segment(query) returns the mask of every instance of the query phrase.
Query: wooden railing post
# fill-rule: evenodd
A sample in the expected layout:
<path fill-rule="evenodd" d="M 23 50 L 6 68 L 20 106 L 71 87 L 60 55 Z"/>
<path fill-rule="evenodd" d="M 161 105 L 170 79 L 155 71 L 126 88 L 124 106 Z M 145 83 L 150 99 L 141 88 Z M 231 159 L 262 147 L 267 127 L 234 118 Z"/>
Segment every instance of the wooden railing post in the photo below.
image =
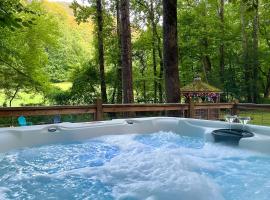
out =
<path fill-rule="evenodd" d="M 96 108 L 95 119 L 96 121 L 100 121 L 103 120 L 103 107 L 102 103 L 103 103 L 101 99 L 99 98 L 97 99 L 96 100 Z"/>
<path fill-rule="evenodd" d="M 193 101 L 192 100 L 191 98 L 189 101 L 189 105 L 188 108 L 189 106 L 188 113 L 188 118 L 194 118 L 195 116 L 195 105 Z"/>
<path fill-rule="evenodd" d="M 238 115 L 239 111 L 238 113 L 238 106 L 237 108 L 238 102 L 239 101 L 235 101 L 233 105 L 233 107 L 231 111 L 231 114 L 234 115 Z"/>
<path fill-rule="evenodd" d="M 211 119 L 211 109 L 207 109 L 206 111 L 207 113 L 207 117 L 206 115 L 208 121 L 209 120 Z"/>

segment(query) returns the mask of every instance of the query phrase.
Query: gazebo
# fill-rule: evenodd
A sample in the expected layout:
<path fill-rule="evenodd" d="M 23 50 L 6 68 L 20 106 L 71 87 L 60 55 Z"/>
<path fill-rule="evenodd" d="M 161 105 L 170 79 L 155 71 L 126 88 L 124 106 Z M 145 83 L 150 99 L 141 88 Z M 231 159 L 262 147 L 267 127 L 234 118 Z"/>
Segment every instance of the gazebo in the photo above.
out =
<path fill-rule="evenodd" d="M 181 88 L 181 93 L 184 98 L 185 96 L 185 102 L 208 103 L 219 103 L 220 101 L 220 95 L 222 92 L 221 90 L 202 81 L 201 78 L 195 78 L 193 82 Z M 201 109 L 195 111 L 195 118 L 212 119 L 218 119 L 219 117 L 220 110 L 218 109 Z"/>
<path fill-rule="evenodd" d="M 181 88 L 181 93 L 185 98 L 186 102 L 187 101 L 193 100 L 195 102 L 199 102 L 199 103 L 203 102 L 214 103 L 219 103 L 220 101 L 220 95 L 222 92 L 221 90 L 202 81 L 201 78 L 195 78 L 193 82 Z"/>

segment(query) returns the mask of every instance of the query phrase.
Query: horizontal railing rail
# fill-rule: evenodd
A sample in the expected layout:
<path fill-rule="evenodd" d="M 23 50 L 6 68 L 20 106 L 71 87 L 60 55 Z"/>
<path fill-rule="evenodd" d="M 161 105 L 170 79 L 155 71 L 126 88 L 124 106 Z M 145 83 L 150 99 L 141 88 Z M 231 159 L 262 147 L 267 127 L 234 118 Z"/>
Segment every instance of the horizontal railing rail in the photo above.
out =
<path fill-rule="evenodd" d="M 58 115 L 71 114 L 75 114 L 92 113 L 96 113 L 96 106 L 94 105 L 89 105 L 87 106 L 51 106 L 31 107 L 8 107 L 0 108 L 0 117 L 15 117 L 23 115 L 26 116 L 46 115 L 55 115 L 60 114 Z"/>
<path fill-rule="evenodd" d="M 118 113 L 119 112 L 146 112 L 165 111 L 184 110 L 188 110 L 189 106 L 188 104 L 105 104 L 101 107 L 103 107 L 103 111 L 107 113 L 110 112 Z"/>
<path fill-rule="evenodd" d="M 238 103 L 240 104 L 236 104 L 237 110 L 255 110 L 266 111 L 270 111 L 270 104 L 260 104 L 244 103 Z"/>
<path fill-rule="evenodd" d="M 102 104 L 101 100 L 96 100 L 96 104 L 81 106 L 50 106 L 28 107 L 0 107 L 0 117 L 17 117 L 22 115 L 25 116 L 38 116 L 55 115 L 78 114 L 94 114 L 96 120 L 103 120 L 103 113 L 116 113 L 139 112 L 151 112 L 174 111 L 179 111 L 186 112 L 187 117 L 195 117 L 196 110 L 201 109 L 211 110 L 212 109 L 233 109 L 236 105 L 232 103 L 197 103 L 199 104 L 191 103 L 185 104 L 175 103 L 153 104 Z"/>
<path fill-rule="evenodd" d="M 97 100 L 95 104 L 78 106 L 48 106 L 26 107 L 0 107 L 0 118 L 4 118 L 1 123 L 7 125 L 6 123 L 14 124 L 13 117 L 26 116 L 38 117 L 43 115 L 46 120 L 46 116 L 65 115 L 79 115 L 88 114 L 92 116 L 81 116 L 83 120 L 89 120 L 93 119 L 99 121 L 104 119 L 119 117 L 130 117 L 137 116 L 133 114 L 137 112 L 138 116 L 150 115 L 151 116 L 168 116 L 170 111 L 180 111 L 175 113 L 178 116 L 191 118 L 195 118 L 215 120 L 215 119 L 222 120 L 224 119 L 224 115 L 230 114 L 235 115 L 244 115 L 251 116 L 255 124 L 265 124 L 269 125 L 270 117 L 270 104 L 261 104 L 239 103 L 187 103 L 183 104 L 177 103 L 151 104 L 102 104 L 101 100 Z M 103 115 L 106 113 L 111 113 L 111 115 Z M 141 112 L 150 112 L 146 114 L 140 113 Z M 151 112 L 159 112 L 156 115 Z M 11 117 L 6 120 L 5 117 Z M 131 112 L 131 115 L 127 114 Z M 44 121 L 39 122 L 43 123 Z"/>

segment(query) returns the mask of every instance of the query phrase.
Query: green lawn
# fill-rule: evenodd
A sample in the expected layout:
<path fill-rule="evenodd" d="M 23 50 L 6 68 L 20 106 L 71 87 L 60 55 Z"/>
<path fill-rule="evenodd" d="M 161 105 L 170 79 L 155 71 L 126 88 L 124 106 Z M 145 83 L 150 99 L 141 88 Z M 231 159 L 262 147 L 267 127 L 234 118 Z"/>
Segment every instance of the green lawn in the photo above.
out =
<path fill-rule="evenodd" d="M 72 87 L 72 83 L 70 82 L 62 82 L 60 83 L 54 83 L 53 86 L 57 87 L 64 91 L 66 91 Z"/>
<path fill-rule="evenodd" d="M 238 114 L 238 116 L 245 117 L 251 117 L 251 122 L 250 120 L 249 124 L 260 125 L 266 126 L 270 126 L 270 112 L 255 110 L 251 110 L 247 111 L 240 111 Z M 230 114 L 230 113 L 229 109 L 227 112 L 221 112 L 220 120 L 221 119 L 225 119 L 225 115 Z"/>
<path fill-rule="evenodd" d="M 25 105 L 42 104 L 44 100 L 43 96 L 42 94 L 34 93 L 31 94 L 23 92 L 20 92 L 17 96 L 12 102 L 12 107 L 15 107 Z M 2 106 L 5 100 L 5 96 L 2 91 L 0 94 L 0 105 Z M 7 105 L 9 106 L 9 101 L 6 101 Z"/>
<path fill-rule="evenodd" d="M 262 111 L 258 111 L 254 110 L 256 111 L 241 111 L 239 114 L 239 116 L 247 116 L 251 117 L 252 121 L 251 119 L 250 125 L 251 124 L 259 125 L 270 126 L 270 112 Z"/>
<path fill-rule="evenodd" d="M 13 101 L 12 103 L 12 107 L 14 107 L 26 105 L 36 105 L 40 104 L 45 105 L 47 104 L 44 102 L 44 97 L 42 94 L 38 93 L 33 93 L 19 92 L 17 96 Z M 55 86 L 64 91 L 66 91 L 72 87 L 72 83 L 70 82 L 63 82 L 61 83 L 55 83 L 51 85 Z M 5 101 L 5 96 L 3 92 L 3 91 L 0 90 L 0 106 L 2 106 Z M 6 101 L 7 105 L 9 106 L 9 101 Z"/>

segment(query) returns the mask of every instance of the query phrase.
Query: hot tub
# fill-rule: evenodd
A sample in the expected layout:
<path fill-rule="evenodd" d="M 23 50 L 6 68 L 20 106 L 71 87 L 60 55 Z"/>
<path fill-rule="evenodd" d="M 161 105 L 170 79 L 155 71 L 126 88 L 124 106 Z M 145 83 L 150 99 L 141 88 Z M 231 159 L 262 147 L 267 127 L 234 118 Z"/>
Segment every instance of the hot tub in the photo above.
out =
<path fill-rule="evenodd" d="M 254 133 L 253 137 L 240 139 L 238 146 L 229 146 L 215 142 L 212 132 L 218 129 L 243 129 L 240 124 L 230 125 L 224 122 L 176 118 L 141 118 L 139 119 L 124 119 L 87 123 L 61 123 L 63 124 L 0 129 L 0 199 L 97 199 L 108 200 L 112 199 L 135 200 L 145 199 L 149 200 L 200 199 L 257 200 L 268 199 L 270 195 L 270 127 L 246 125 L 245 130 Z"/>

